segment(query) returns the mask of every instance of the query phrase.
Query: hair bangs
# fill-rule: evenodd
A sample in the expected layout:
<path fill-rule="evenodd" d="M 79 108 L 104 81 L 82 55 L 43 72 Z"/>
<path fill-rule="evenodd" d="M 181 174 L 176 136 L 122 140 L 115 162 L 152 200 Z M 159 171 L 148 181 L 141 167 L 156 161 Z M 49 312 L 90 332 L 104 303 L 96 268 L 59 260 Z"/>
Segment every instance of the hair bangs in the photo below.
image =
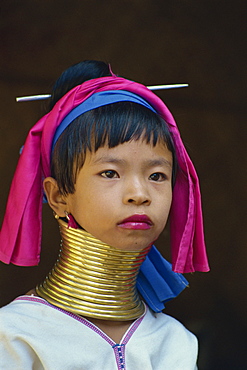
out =
<path fill-rule="evenodd" d="M 141 138 L 148 143 L 150 143 L 155 146 L 159 140 L 163 141 L 169 148 L 171 150 L 169 143 L 170 135 L 166 124 L 163 119 L 149 109 L 139 104 L 131 102 L 121 102 L 100 107 L 92 111 L 93 117 L 93 129 L 91 133 L 91 143 L 90 150 L 96 151 L 101 147 L 107 145 L 110 149 L 120 144 L 133 140 L 138 140 Z"/>

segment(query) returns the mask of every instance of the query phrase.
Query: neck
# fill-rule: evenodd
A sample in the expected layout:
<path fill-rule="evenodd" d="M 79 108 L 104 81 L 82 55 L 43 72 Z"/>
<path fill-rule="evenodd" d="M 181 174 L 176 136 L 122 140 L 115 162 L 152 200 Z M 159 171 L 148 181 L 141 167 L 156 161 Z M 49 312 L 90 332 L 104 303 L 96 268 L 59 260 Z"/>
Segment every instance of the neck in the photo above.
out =
<path fill-rule="evenodd" d="M 148 247 L 140 251 L 132 251 L 120 250 L 110 246 L 102 242 L 83 230 L 79 229 L 68 228 L 66 223 L 59 219 L 59 224 L 62 241 L 60 254 L 57 262 L 43 283 L 36 287 L 37 294 L 52 304 L 73 313 L 91 318 L 116 321 L 127 321 L 132 320 L 142 315 L 144 311 L 144 305 L 140 298 L 136 289 L 136 280 L 140 267 L 146 256 L 150 248 Z"/>

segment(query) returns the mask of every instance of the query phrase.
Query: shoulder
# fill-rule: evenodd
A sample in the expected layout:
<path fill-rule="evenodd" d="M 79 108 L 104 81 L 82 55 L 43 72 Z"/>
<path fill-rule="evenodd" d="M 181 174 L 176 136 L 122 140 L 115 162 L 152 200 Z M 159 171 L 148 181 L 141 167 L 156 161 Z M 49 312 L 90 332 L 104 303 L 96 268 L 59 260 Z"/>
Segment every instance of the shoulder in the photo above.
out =
<path fill-rule="evenodd" d="M 197 338 L 182 324 L 179 321 L 168 315 L 163 313 L 155 313 L 149 309 L 148 309 L 138 329 L 131 339 L 128 355 L 134 362 L 135 354 L 142 348 L 146 348 L 142 355 L 143 364 L 152 364 L 147 368 L 160 369 L 189 370 L 196 369 L 196 365 L 198 352 L 198 347 Z"/>
<path fill-rule="evenodd" d="M 196 365 L 198 353 L 198 344 L 196 336 L 192 333 L 182 324 L 177 320 L 170 316 L 163 313 L 155 313 L 149 309 L 143 321 L 142 329 L 139 333 L 139 345 L 141 342 L 143 348 L 147 348 L 149 355 L 153 362 L 153 368 L 158 369 L 164 368 L 168 369 L 187 370 L 196 369 Z"/>
<path fill-rule="evenodd" d="M 3 368 L 32 368 L 32 362 L 35 362 L 35 353 L 29 345 L 28 329 L 33 328 L 34 331 L 36 326 L 34 319 L 36 322 L 43 321 L 38 319 L 34 309 L 31 315 L 30 313 L 32 310 L 30 306 L 32 306 L 31 302 L 27 302 L 17 299 L 0 309 L 0 363 Z"/>
<path fill-rule="evenodd" d="M 36 297 L 26 296 L 21 296 L 16 299 L 7 305 L 0 309 L 0 335 L 11 335 L 12 332 L 14 336 L 19 330 L 19 334 L 24 332 L 29 331 L 41 330 L 42 325 L 52 323 L 55 317 L 60 314 L 57 310 L 51 308 L 49 304 L 46 304 L 44 300 L 40 298 Z"/>
<path fill-rule="evenodd" d="M 23 295 L 23 296 L 18 297 L 14 300 L 8 304 L 0 308 L 0 317 L 10 315 L 14 313 L 17 314 L 22 314 L 26 312 L 35 312 L 34 307 L 40 307 L 40 309 L 43 305 L 42 302 L 45 301 L 41 298 L 27 295 Z"/>
<path fill-rule="evenodd" d="M 63 356 L 61 356 L 61 352 L 70 346 L 70 350 L 75 347 L 75 343 L 68 340 L 73 336 L 80 338 L 75 340 L 77 345 L 86 338 L 86 335 L 81 333 L 78 329 L 77 320 L 73 320 L 71 316 L 52 306 L 42 299 L 33 297 L 22 296 L 0 309 L 0 369 L 31 369 L 33 366 L 47 369 L 62 368 L 65 360 Z M 71 359 L 77 356 L 76 352 L 69 357 Z M 69 369 L 69 366 L 63 368 Z"/>
<path fill-rule="evenodd" d="M 196 336 L 192 333 L 180 322 L 174 318 L 166 314 L 162 313 L 155 313 L 148 309 L 145 319 L 143 323 L 143 329 L 149 331 L 151 335 L 158 339 L 161 346 L 165 345 L 169 347 L 170 349 L 175 348 L 177 349 L 181 347 L 183 348 L 183 351 L 189 350 L 195 351 L 197 354 L 198 348 L 198 342 Z"/>
<path fill-rule="evenodd" d="M 26 326 L 30 322 L 37 319 L 38 312 L 37 314 L 38 307 L 37 303 L 28 300 L 24 297 L 19 297 L 15 300 L 0 309 L 0 326 L 1 330 L 0 331 L 1 335 L 6 332 L 10 333 L 12 327 L 16 333 L 16 330 Z M 28 316 L 28 322 L 26 321 Z"/>

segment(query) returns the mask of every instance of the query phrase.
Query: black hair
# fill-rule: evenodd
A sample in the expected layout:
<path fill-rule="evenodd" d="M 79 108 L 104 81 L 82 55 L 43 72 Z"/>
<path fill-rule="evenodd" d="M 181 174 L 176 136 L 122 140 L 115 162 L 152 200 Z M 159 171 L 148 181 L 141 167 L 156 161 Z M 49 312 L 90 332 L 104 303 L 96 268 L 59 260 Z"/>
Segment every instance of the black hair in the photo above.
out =
<path fill-rule="evenodd" d="M 128 141 L 141 139 L 154 146 L 160 141 L 164 143 L 172 154 L 173 158 L 173 185 L 175 180 L 177 164 L 175 151 L 172 139 L 166 123 L 159 115 L 147 108 L 139 104 L 131 102 L 119 102 L 97 108 L 83 114 L 74 120 L 64 131 L 60 136 L 56 144 L 52 155 L 51 168 L 51 174 L 57 181 L 61 193 L 65 195 L 74 192 L 76 179 L 78 172 L 83 165 L 87 151 L 96 152 L 100 147 L 107 145 L 110 149 Z M 103 62 L 91 61 L 86 61 L 71 67 L 63 73 L 55 85 L 56 87 L 52 96 L 52 107 L 55 103 L 55 96 L 61 97 L 68 91 L 75 86 L 85 81 L 83 78 L 86 76 L 86 80 L 93 78 L 101 77 L 110 75 L 109 66 Z M 80 73 L 80 68 L 82 71 L 82 76 Z M 72 73 L 75 68 L 75 74 Z"/>
<path fill-rule="evenodd" d="M 70 90 L 76 86 L 88 80 L 101 77 L 112 76 L 109 69 L 109 65 L 104 62 L 100 61 L 89 60 L 85 60 L 85 61 L 75 64 L 70 67 L 63 72 L 54 84 L 53 89 L 51 95 L 50 106 L 50 110 L 52 109 L 56 102 L 60 99 Z"/>

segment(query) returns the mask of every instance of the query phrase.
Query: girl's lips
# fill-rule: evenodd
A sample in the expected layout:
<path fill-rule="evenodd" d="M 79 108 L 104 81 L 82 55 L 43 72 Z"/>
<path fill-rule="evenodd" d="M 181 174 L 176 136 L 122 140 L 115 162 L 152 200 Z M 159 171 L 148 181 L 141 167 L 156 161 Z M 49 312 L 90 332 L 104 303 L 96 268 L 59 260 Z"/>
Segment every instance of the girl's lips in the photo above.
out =
<path fill-rule="evenodd" d="M 118 222 L 118 226 L 125 229 L 142 230 L 146 230 L 151 228 L 153 224 L 149 217 L 145 215 L 136 214 L 125 219 L 119 223 Z"/>

